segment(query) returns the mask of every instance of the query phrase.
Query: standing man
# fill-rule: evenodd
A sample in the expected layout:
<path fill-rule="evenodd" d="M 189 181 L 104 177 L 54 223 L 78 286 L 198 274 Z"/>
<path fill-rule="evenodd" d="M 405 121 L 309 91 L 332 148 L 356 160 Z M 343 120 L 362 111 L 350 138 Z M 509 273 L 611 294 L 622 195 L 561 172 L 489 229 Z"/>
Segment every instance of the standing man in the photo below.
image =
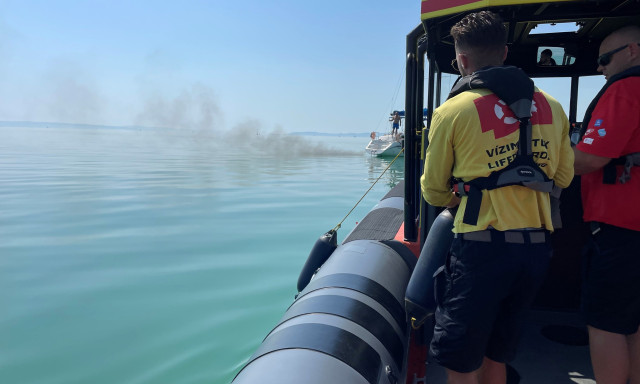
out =
<path fill-rule="evenodd" d="M 397 111 L 395 111 L 393 116 L 392 119 L 392 136 L 395 138 L 401 124 L 401 117 Z"/>
<path fill-rule="evenodd" d="M 582 175 L 581 186 L 585 222 L 590 222 L 592 231 L 583 290 L 583 309 L 588 326 L 591 357 L 597 383 L 610 384 L 640 384 L 640 170 L 639 166 L 640 146 L 640 26 L 628 26 L 614 32 L 604 39 L 599 47 L 598 69 L 608 81 L 589 107 L 583 122 L 586 132 L 575 148 L 575 172 Z"/>
<path fill-rule="evenodd" d="M 548 234 L 553 230 L 549 192 L 553 183 L 562 188 L 567 187 L 573 177 L 573 156 L 569 139 L 569 122 L 560 104 L 553 98 L 537 89 L 521 69 L 503 65 L 507 52 L 505 27 L 500 17 L 492 12 L 484 11 L 467 15 L 451 28 L 457 63 L 463 77 L 456 82 L 447 101 L 433 112 L 421 186 L 426 201 L 435 206 L 459 206 L 454 222 L 455 237 L 443 271 L 436 276 L 437 286 L 446 288 L 437 294 L 436 324 L 430 350 L 432 357 L 447 370 L 448 383 L 506 383 L 506 362 L 513 360 L 525 317 L 547 270 L 552 252 Z M 453 176 L 456 189 L 462 199 L 452 193 L 450 181 Z M 498 180 L 497 175 L 504 176 L 506 183 Z"/>

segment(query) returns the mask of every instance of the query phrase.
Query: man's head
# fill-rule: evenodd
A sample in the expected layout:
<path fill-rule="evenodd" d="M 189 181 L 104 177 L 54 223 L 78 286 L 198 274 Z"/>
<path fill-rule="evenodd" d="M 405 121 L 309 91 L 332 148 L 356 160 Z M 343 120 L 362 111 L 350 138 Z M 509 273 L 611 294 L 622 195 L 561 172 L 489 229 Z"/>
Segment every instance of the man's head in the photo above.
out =
<path fill-rule="evenodd" d="M 603 73 L 606 79 L 634 66 L 640 65 L 640 27 L 636 26 L 628 26 L 617 30 L 610 34 L 602 41 L 599 51 L 598 66 L 597 70 Z"/>
<path fill-rule="evenodd" d="M 553 65 L 552 58 L 552 51 L 549 49 L 544 49 L 540 54 L 540 59 L 538 63 L 538 64 L 543 65 Z"/>
<path fill-rule="evenodd" d="M 455 42 L 456 58 L 462 76 L 470 74 L 476 70 L 485 66 L 503 65 L 507 53 L 506 40 L 506 30 L 502 20 L 499 15 L 489 11 L 480 11 L 482 12 L 473 13 L 466 16 L 451 28 L 451 34 Z"/>

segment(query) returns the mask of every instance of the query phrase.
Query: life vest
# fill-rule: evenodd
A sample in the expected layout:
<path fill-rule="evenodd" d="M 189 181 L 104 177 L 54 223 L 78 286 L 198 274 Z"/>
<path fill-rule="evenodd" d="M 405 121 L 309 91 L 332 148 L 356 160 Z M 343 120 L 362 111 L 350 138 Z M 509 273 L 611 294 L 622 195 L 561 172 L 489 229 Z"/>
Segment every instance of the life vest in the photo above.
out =
<path fill-rule="evenodd" d="M 533 160 L 532 141 L 531 111 L 534 89 L 533 81 L 520 69 L 512 66 L 482 68 L 471 75 L 459 78 L 454 85 L 448 97 L 451 98 L 465 91 L 483 88 L 488 89 L 505 102 L 519 120 L 519 137 L 517 153 L 514 160 L 504 168 L 493 172 L 488 177 L 480 177 L 466 182 L 457 179 L 453 179 L 453 190 L 461 196 L 468 196 L 463 220 L 465 224 L 476 225 L 480 210 L 483 190 L 491 190 L 516 185 L 524 186 L 533 190 L 550 193 L 554 192 L 554 183 Z M 559 194 L 560 189 L 556 188 L 555 193 Z"/>
<path fill-rule="evenodd" d="M 640 165 L 640 152 L 634 152 L 612 160 L 603 167 L 603 184 L 614 184 L 618 181 L 622 184 L 626 183 L 631 178 L 631 167 Z M 635 66 L 611 77 L 606 83 L 589 105 L 587 109 L 580 129 L 576 135 L 572 135 L 572 142 L 575 146 L 582 140 L 591 119 L 592 113 L 600 99 L 608 88 L 615 82 L 633 76 L 640 76 L 640 66 Z M 617 176 L 617 171 L 616 166 L 624 165 L 623 171 L 620 177 L 616 180 Z"/>

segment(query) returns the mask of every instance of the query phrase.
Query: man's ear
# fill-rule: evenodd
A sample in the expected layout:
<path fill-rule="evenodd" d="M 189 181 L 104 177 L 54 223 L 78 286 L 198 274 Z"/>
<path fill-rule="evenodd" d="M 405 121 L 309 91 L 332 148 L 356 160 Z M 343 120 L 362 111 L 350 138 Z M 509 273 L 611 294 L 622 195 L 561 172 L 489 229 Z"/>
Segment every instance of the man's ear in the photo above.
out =
<path fill-rule="evenodd" d="M 458 62 L 462 69 L 463 68 L 465 69 L 469 68 L 469 59 L 467 55 L 465 54 L 458 54 L 457 56 Z"/>

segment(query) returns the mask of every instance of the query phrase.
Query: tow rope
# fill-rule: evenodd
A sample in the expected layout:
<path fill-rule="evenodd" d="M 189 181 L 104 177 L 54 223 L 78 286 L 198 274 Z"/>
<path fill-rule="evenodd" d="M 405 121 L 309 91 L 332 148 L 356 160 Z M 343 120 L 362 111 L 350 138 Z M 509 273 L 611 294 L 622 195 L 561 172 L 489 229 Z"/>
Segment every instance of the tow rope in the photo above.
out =
<path fill-rule="evenodd" d="M 335 232 L 340 228 L 342 224 L 353 211 L 370 191 L 386 172 L 396 160 L 402 153 L 403 153 L 404 149 L 403 147 L 398 154 L 389 164 L 376 180 L 375 180 L 371 186 L 363 195 L 353 207 L 347 214 L 347 215 L 330 231 Z"/>

